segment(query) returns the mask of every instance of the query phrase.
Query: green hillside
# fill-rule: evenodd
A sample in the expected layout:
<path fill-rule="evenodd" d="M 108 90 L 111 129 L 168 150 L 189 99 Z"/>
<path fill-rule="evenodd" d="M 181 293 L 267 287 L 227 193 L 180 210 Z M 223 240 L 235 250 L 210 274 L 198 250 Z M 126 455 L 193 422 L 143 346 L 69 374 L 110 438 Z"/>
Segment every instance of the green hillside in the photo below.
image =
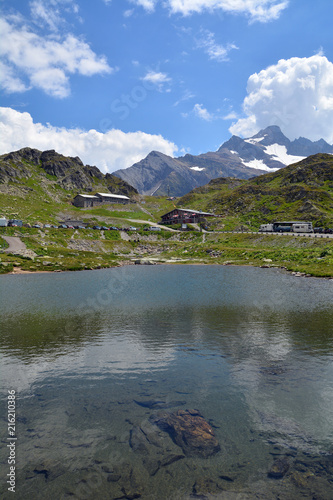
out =
<path fill-rule="evenodd" d="M 28 223 L 45 222 L 55 223 L 67 214 L 74 217 L 78 217 L 80 210 L 72 205 L 72 201 L 75 195 L 79 193 L 111 192 L 115 194 L 125 195 L 135 199 L 138 193 L 134 188 L 119 178 L 110 174 L 105 175 L 96 167 L 83 164 L 79 158 L 66 157 L 52 150 L 43 152 L 28 147 L 21 150 L 0 156 L 0 215 L 10 218 L 19 218 Z"/>
<path fill-rule="evenodd" d="M 254 231 L 263 223 L 279 219 L 303 219 L 313 221 L 315 225 L 332 227 L 333 156 L 317 155 L 282 170 L 246 181 L 233 178 L 219 178 L 175 201 L 165 197 L 141 196 L 125 182 L 109 174 L 104 175 L 96 167 L 84 166 L 79 158 L 70 158 L 51 151 L 42 152 L 28 148 L 19 151 L 0 157 L 0 216 L 22 219 L 24 223 L 56 224 L 68 217 L 87 221 L 90 227 L 94 225 L 129 228 L 134 226 L 137 230 L 121 231 L 110 231 L 18 227 L 0 227 L 0 273 L 96 269 L 139 262 L 180 264 L 184 263 L 280 267 L 300 273 L 326 277 L 333 277 L 333 240 L 326 235 L 315 238 L 291 235 L 284 237 L 277 235 L 258 234 Z M 193 226 L 190 231 L 172 231 L 165 229 L 157 233 L 146 231 L 144 227 L 160 221 L 161 215 L 173 209 L 176 204 L 222 215 L 208 221 L 212 232 L 200 232 Z M 102 191 L 128 195 L 132 201 L 129 205 L 113 204 L 84 209 L 72 206 L 72 201 L 77 192 L 92 193 Z M 8 248 L 8 238 L 13 236 L 25 243 L 25 250 L 13 253 Z M 231 234 L 219 230 L 247 228 L 252 232 Z"/>
<path fill-rule="evenodd" d="M 212 222 L 211 227 L 228 229 L 239 228 L 257 229 L 262 224 L 280 220 L 304 220 L 313 222 L 314 226 L 332 227 L 333 223 L 333 156 L 328 154 L 318 154 L 309 157 L 300 162 L 281 169 L 274 173 L 270 173 L 245 181 L 228 178 L 215 179 L 205 186 L 195 189 L 183 197 L 179 199 L 177 205 L 210 212 L 221 215 L 218 221 Z"/>

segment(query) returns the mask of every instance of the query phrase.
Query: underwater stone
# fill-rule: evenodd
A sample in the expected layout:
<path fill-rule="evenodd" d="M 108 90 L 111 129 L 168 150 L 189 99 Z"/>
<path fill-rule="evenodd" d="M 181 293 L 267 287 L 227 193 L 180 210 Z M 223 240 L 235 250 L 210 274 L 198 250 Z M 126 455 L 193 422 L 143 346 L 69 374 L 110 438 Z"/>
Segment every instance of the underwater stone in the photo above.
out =
<path fill-rule="evenodd" d="M 212 428 L 209 424 L 203 417 L 198 410 L 179 410 L 173 413 L 162 412 L 151 418 L 158 427 L 168 433 L 174 442 L 181 447 L 186 456 L 199 456 L 205 458 L 215 454 L 220 450 L 220 446 Z"/>

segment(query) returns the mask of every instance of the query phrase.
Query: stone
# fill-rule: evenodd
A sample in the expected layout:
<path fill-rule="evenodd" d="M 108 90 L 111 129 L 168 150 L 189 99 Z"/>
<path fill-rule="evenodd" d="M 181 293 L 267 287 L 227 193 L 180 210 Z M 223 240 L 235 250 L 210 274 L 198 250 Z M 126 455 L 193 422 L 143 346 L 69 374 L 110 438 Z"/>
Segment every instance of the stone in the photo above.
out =
<path fill-rule="evenodd" d="M 274 461 L 268 473 L 268 477 L 277 479 L 281 479 L 288 472 L 289 468 L 289 464 L 288 460 L 284 457 L 285 458 L 279 458 Z"/>
<path fill-rule="evenodd" d="M 202 477 L 197 480 L 193 486 L 193 493 L 196 497 L 203 498 L 208 498 L 204 495 L 210 494 L 209 495 L 213 494 L 214 495 L 221 493 L 223 490 L 215 481 L 210 478 L 204 477 Z"/>
<path fill-rule="evenodd" d="M 151 418 L 157 426 L 169 434 L 175 444 L 181 447 L 186 456 L 197 456 L 205 458 L 215 454 L 220 450 L 220 446 L 212 428 L 203 417 L 198 410 L 188 409 L 190 410 L 179 410 L 173 413 L 162 412 Z"/>
<path fill-rule="evenodd" d="M 144 460 L 143 463 L 148 472 L 150 476 L 154 476 L 162 467 L 166 467 L 172 464 L 181 459 L 185 458 L 185 455 L 179 454 L 168 454 L 167 456 L 162 459 L 151 459 L 149 458 Z"/>
<path fill-rule="evenodd" d="M 51 481 L 55 479 L 65 473 L 68 470 L 60 463 L 62 462 L 53 462 L 49 460 L 45 460 L 40 462 L 34 467 L 33 472 L 36 474 L 41 474 L 45 476 L 45 480 L 50 481 Z"/>
<path fill-rule="evenodd" d="M 154 409 L 165 409 L 173 407 L 185 405 L 187 403 L 184 401 L 169 401 L 169 402 L 157 400 L 145 400 L 141 401 L 137 400 L 134 400 L 135 403 L 145 408 Z"/>
<path fill-rule="evenodd" d="M 108 475 L 107 481 L 110 482 L 116 482 L 120 480 L 121 476 L 120 474 L 112 473 Z"/>
<path fill-rule="evenodd" d="M 147 447 L 148 442 L 144 433 L 140 428 L 141 427 L 133 427 L 130 432 L 130 437 L 129 442 L 130 446 L 133 450 L 134 451 L 143 454 L 148 454 L 148 450 Z"/>

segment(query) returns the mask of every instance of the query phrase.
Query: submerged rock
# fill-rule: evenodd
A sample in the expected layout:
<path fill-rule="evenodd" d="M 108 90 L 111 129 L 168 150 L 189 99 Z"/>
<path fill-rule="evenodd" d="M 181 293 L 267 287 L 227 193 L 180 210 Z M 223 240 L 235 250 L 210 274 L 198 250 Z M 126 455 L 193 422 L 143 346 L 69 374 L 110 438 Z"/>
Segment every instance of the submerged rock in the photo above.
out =
<path fill-rule="evenodd" d="M 193 486 L 193 490 L 192 491 L 195 498 L 198 498 L 207 499 L 207 494 L 212 495 L 220 494 L 223 490 L 223 488 L 215 481 L 210 478 L 204 477 L 202 477 L 198 479 L 197 480 Z"/>
<path fill-rule="evenodd" d="M 159 457 L 145 459 L 144 458 L 143 463 L 150 476 L 154 476 L 162 467 L 167 467 L 171 465 L 175 462 L 184 458 L 185 458 L 185 456 L 181 454 L 169 454 L 163 458 Z"/>
<path fill-rule="evenodd" d="M 274 461 L 268 473 L 268 477 L 273 478 L 279 479 L 283 477 L 287 472 L 289 469 L 289 463 L 287 459 L 285 458 L 279 458 Z"/>
<path fill-rule="evenodd" d="M 145 400 L 141 401 L 137 400 L 134 400 L 135 403 L 145 408 L 154 409 L 165 409 L 183 405 L 187 404 L 186 403 L 185 401 L 172 401 L 168 402 L 155 400 Z"/>
<path fill-rule="evenodd" d="M 199 456 L 205 458 L 215 454 L 220 450 L 220 446 L 212 428 L 203 417 L 198 410 L 179 410 L 173 413 L 162 412 L 151 418 L 159 428 L 167 432 L 175 443 L 181 447 L 186 456 Z"/>

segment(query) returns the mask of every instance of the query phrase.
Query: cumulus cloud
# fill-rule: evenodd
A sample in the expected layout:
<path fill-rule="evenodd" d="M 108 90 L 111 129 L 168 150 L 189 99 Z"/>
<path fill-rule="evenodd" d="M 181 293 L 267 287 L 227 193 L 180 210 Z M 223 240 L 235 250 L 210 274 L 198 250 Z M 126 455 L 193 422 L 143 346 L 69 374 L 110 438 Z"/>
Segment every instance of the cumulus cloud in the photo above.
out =
<path fill-rule="evenodd" d="M 237 14 L 242 14 L 248 16 L 251 21 L 267 22 L 279 18 L 283 10 L 288 6 L 289 0 L 164 0 L 159 2 L 168 7 L 171 12 L 175 14 L 181 14 L 185 16 L 206 11 L 212 12 L 217 10 L 221 10 L 228 13 Z M 149 11 L 153 11 L 158 0 L 131 0 L 135 3 L 142 6 Z"/>
<path fill-rule="evenodd" d="M 156 87 L 159 91 L 161 91 L 165 88 L 165 84 L 166 84 L 171 82 L 171 78 L 165 73 L 152 71 L 148 71 L 148 73 L 141 80 L 145 82 L 151 84 Z"/>
<path fill-rule="evenodd" d="M 215 118 L 214 117 L 211 113 L 210 114 L 206 108 L 204 108 L 202 104 L 195 104 L 193 110 L 194 114 L 205 121 L 211 121 Z"/>
<path fill-rule="evenodd" d="M 239 120 L 228 129 L 234 134 L 245 136 L 250 136 L 269 125 L 278 125 L 289 139 L 293 139 L 302 136 L 314 140 L 322 138 L 331 143 L 333 142 L 333 64 L 324 56 L 318 54 L 308 58 L 299 58 L 295 57 L 287 60 L 281 60 L 276 64 L 250 76 L 247 87 L 247 95 L 243 104 L 244 111 L 247 116 Z"/>
<path fill-rule="evenodd" d="M 7 42 L 0 45 L 0 55 L 5 75 L 3 86 L 8 93 L 23 92 L 32 87 L 39 88 L 49 95 L 59 98 L 67 97 L 70 93 L 69 76 L 74 73 L 86 76 L 111 73 L 112 69 L 104 56 L 98 56 L 94 53 L 86 42 L 70 34 L 62 38 L 53 36 L 40 36 L 20 21 L 19 17 L 9 20 L 4 19 L 0 20 L 0 28 L 3 38 Z"/>
<path fill-rule="evenodd" d="M 230 43 L 224 46 L 221 45 L 216 42 L 213 33 L 206 30 L 202 31 L 202 37 L 197 41 L 198 47 L 203 49 L 208 55 L 211 60 L 215 60 L 219 62 L 229 61 L 229 52 L 233 49 L 239 49 L 234 43 Z"/>
<path fill-rule="evenodd" d="M 41 150 L 53 149 L 62 154 L 72 156 L 79 156 L 85 164 L 95 165 L 104 172 L 112 172 L 121 168 L 126 168 L 145 157 L 151 150 L 158 150 L 172 157 L 177 150 L 177 146 L 160 135 L 153 135 L 142 132 L 124 133 L 123 131 L 114 129 L 104 133 L 99 132 L 93 129 L 88 131 L 77 129 L 58 128 L 48 124 L 34 123 L 30 114 L 26 112 L 22 113 L 10 108 L 0 108 L 0 154 L 11 152 L 27 146 Z"/>

